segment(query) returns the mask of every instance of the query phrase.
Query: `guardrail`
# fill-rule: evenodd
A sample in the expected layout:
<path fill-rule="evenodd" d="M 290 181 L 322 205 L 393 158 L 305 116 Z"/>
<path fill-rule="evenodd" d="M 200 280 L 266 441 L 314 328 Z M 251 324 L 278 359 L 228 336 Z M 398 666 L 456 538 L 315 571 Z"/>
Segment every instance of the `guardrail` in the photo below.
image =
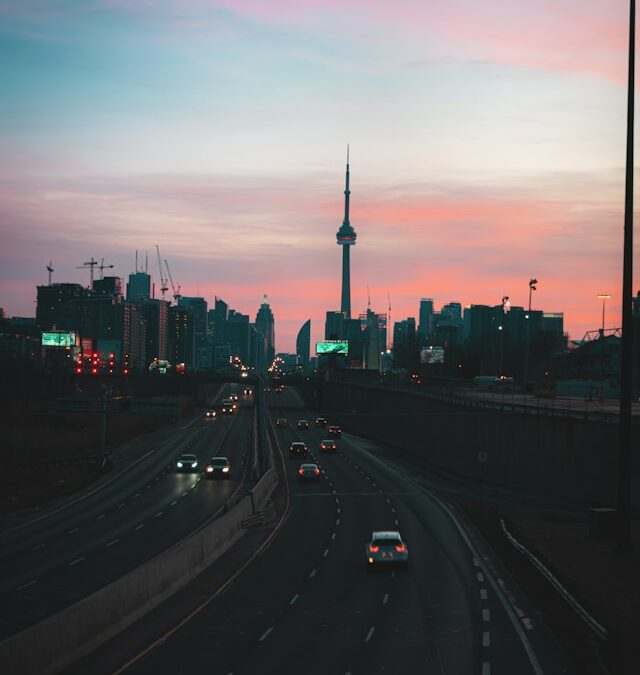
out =
<path fill-rule="evenodd" d="M 273 467 L 265 473 L 249 495 L 242 498 L 234 507 L 206 526 L 193 533 L 171 548 L 103 588 L 64 610 L 0 642 L 0 660 L 3 672 L 19 675 L 41 674 L 46 675 L 57 673 L 86 655 L 142 617 L 200 574 L 236 542 L 246 531 L 246 521 L 255 517 L 266 504 L 277 484 L 277 476 Z"/>

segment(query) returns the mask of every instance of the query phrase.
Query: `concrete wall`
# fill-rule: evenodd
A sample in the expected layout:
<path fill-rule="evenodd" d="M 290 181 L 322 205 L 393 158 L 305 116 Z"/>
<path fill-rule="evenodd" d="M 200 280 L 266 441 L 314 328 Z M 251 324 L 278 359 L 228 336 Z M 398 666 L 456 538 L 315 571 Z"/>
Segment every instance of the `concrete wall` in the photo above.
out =
<path fill-rule="evenodd" d="M 245 531 L 240 522 L 252 514 L 251 499 L 247 496 L 240 500 L 236 506 L 178 544 L 112 583 L 61 612 L 7 639 L 0 644 L 0 671 L 12 675 L 51 674 L 59 672 L 112 637 L 150 611 L 198 575 L 236 542 Z M 253 489 L 256 508 L 260 510 L 265 505 L 277 482 L 276 472 L 271 468 Z"/>
<path fill-rule="evenodd" d="M 353 432 L 406 450 L 449 472 L 520 491 L 532 492 L 554 498 L 566 498 L 586 504 L 611 504 L 615 501 L 618 436 L 617 424 L 564 417 L 553 417 L 468 407 L 431 399 L 415 394 L 364 385 L 328 382 L 322 384 L 320 409 L 332 419 L 337 419 Z M 636 475 L 640 473 L 639 433 L 635 435 L 634 470 Z M 636 508 L 640 508 L 640 500 L 636 490 L 634 501 Z"/>

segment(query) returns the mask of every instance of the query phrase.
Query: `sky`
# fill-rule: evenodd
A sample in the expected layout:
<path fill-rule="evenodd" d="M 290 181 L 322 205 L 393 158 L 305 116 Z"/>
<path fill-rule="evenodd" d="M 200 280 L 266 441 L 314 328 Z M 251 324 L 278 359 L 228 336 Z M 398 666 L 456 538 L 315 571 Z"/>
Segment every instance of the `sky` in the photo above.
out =
<path fill-rule="evenodd" d="M 346 145 L 350 144 L 351 222 L 359 237 L 351 253 L 352 313 L 371 308 L 386 313 L 390 297 L 392 322 L 417 315 L 420 297 L 434 298 L 436 309 L 449 302 L 496 305 L 508 294 L 513 305 L 527 306 L 530 278 L 539 279 L 532 308 L 565 313 L 565 328 L 574 340 L 600 327 L 602 306 L 597 294 L 608 293 L 606 327 L 620 326 L 622 270 L 628 4 L 625 0 L 396 0 L 226 0 L 1 0 L 0 17 L 0 305 L 9 316 L 35 316 L 36 284 L 47 284 L 47 263 L 53 261 L 53 282 L 89 282 L 89 271 L 77 268 L 92 257 L 115 266 L 105 271 L 125 278 L 135 269 L 135 252 L 148 253 L 148 269 L 159 287 L 156 243 L 183 295 L 203 295 L 211 305 L 216 295 L 253 320 L 265 293 L 275 315 L 277 351 L 295 351 L 296 332 L 310 317 L 313 341 L 323 338 L 325 311 L 340 309 L 341 253 L 334 236 L 342 221 Z"/>

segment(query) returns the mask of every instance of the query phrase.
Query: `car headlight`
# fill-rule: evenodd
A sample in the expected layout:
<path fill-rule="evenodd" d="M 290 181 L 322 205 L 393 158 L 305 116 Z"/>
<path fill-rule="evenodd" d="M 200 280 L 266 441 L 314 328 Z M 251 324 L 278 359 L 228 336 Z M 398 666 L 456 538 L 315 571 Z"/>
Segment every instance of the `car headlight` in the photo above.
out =
<path fill-rule="evenodd" d="M 196 462 L 194 462 L 191 464 L 192 468 L 196 468 L 197 464 L 197 460 Z"/>
<path fill-rule="evenodd" d="M 210 472 L 209 473 L 213 471 L 213 467 L 209 466 L 206 467 L 206 472 Z"/>
<path fill-rule="evenodd" d="M 181 462 L 177 462 L 177 466 L 178 468 L 182 468 L 183 467 L 183 463 Z"/>
<path fill-rule="evenodd" d="M 222 468 L 222 471 L 226 473 L 230 471 L 230 468 L 226 466 Z"/>

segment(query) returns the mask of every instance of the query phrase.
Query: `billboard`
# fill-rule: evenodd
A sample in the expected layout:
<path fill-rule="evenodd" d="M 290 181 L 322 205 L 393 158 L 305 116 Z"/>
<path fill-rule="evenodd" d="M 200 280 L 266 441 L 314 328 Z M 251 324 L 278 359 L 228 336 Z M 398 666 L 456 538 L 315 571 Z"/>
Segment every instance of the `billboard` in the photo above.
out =
<path fill-rule="evenodd" d="M 329 340 L 331 341 L 317 342 L 316 345 L 316 355 L 327 354 L 335 354 L 348 355 L 348 341 L 336 340 Z"/>
<path fill-rule="evenodd" d="M 75 346 L 76 342 L 76 334 L 73 332 L 42 332 L 41 342 L 42 346 L 47 347 L 69 348 Z"/>
<path fill-rule="evenodd" d="M 420 362 L 423 364 L 429 364 L 444 363 L 444 348 L 439 346 L 431 346 L 426 348 L 422 348 L 420 352 Z"/>

